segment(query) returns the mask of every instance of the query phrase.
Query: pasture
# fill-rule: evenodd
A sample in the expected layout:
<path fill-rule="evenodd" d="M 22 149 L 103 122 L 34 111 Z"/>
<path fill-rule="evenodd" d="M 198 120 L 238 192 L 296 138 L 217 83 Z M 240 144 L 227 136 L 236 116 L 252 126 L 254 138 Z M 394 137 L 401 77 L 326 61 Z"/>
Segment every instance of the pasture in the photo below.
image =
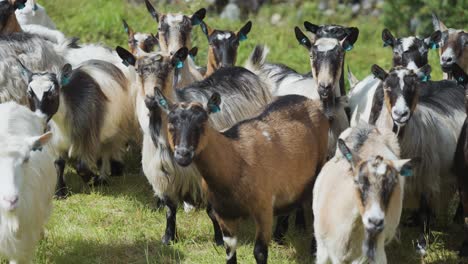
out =
<path fill-rule="evenodd" d="M 212 225 L 203 208 L 187 213 L 180 206 L 177 223 L 178 241 L 167 247 L 160 242 L 165 226 L 165 210 L 157 208 L 152 189 L 142 172 L 140 155 L 134 150 L 126 154 L 125 174 L 120 177 L 111 177 L 109 186 L 91 188 L 83 184 L 72 168 L 66 168 L 66 177 L 71 189 L 71 194 L 67 199 L 54 201 L 54 210 L 36 254 L 35 263 L 223 263 L 225 259 L 225 249 L 214 244 Z M 331 16 L 324 16 L 317 11 L 315 3 L 306 3 L 296 6 L 284 3 L 271 6 L 263 6 L 258 15 L 248 18 L 254 23 L 247 40 L 240 45 L 237 65 L 242 65 L 256 44 L 265 44 L 271 49 L 267 61 L 286 64 L 302 73 L 310 71 L 309 55 L 299 44 L 294 36 L 294 26 L 302 27 L 303 20 L 318 24 L 331 23 L 358 27 L 360 31 L 359 38 L 354 47 L 346 56 L 346 62 L 359 80 L 369 75 L 371 65 L 375 63 L 386 69 L 391 67 L 392 50 L 382 47 L 381 33 L 384 26 L 378 18 L 370 16 L 353 18 L 348 10 L 342 10 Z M 137 31 L 155 33 L 157 28 L 143 4 L 131 4 L 124 0 L 97 0 L 93 1 L 73 0 L 43 0 L 41 2 L 59 29 L 68 36 L 78 36 L 83 43 L 101 42 L 114 49 L 118 45 L 126 47 L 127 41 L 121 21 L 122 17 Z M 396 239 L 386 249 L 389 263 L 450 263 L 467 263 L 457 257 L 457 249 L 463 236 L 461 225 L 452 223 L 452 214 L 444 219 L 439 219 L 429 238 L 430 242 L 426 256 L 423 260 L 416 254 L 415 244 L 418 234 L 418 227 L 401 227 Z M 314 257 L 310 255 L 311 229 L 305 233 L 291 228 L 287 234 L 285 245 L 270 242 L 269 263 L 314 263 Z M 240 240 L 237 255 L 239 263 L 253 263 L 254 228 L 250 221 L 245 221 L 241 227 Z M 206 66 L 207 40 L 198 26 L 194 31 L 192 44 L 200 49 L 195 62 L 201 66 Z M 224 21 L 209 12 L 204 21 L 213 28 L 239 30 L 247 21 Z M 205 5 L 195 0 L 186 5 L 171 6 L 157 5 L 162 12 L 176 11 L 191 13 Z M 442 79 L 437 52 L 430 50 L 429 62 L 433 67 L 432 80 Z M 281 14 L 280 24 L 272 25 L 269 20 L 273 14 Z M 455 211 L 455 201 L 450 211 Z M 451 25 L 458 28 L 466 25 Z M 408 216 L 404 213 L 402 221 Z"/>

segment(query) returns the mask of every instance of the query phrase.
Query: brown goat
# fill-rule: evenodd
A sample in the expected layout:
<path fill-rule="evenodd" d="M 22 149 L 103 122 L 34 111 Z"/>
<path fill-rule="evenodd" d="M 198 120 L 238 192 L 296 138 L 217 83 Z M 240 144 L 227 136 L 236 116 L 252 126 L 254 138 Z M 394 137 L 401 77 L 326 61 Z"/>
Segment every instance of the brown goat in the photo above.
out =
<path fill-rule="evenodd" d="M 252 25 L 251 21 L 249 21 L 237 32 L 225 30 L 214 29 L 208 26 L 205 22 L 201 22 L 200 26 L 203 32 L 206 36 L 209 44 L 207 68 L 204 77 L 210 76 L 213 72 L 222 67 L 226 67 L 235 66 L 238 52 L 238 49 L 240 42 L 246 40 L 247 36 L 251 29 Z"/>
<path fill-rule="evenodd" d="M 311 193 L 315 177 L 327 158 L 329 120 L 323 111 L 321 102 L 308 99 L 302 96 L 292 95 L 281 97 L 267 106 L 261 114 L 254 118 L 241 122 L 224 132 L 219 132 L 208 124 L 209 114 L 218 112 L 221 99 L 218 93 L 213 94 L 206 106 L 196 102 L 172 104 L 159 90 L 155 90 L 155 97 L 146 99 L 152 101 L 168 114 L 168 139 L 176 162 L 182 166 L 189 166 L 194 161 L 206 184 L 208 201 L 212 204 L 223 233 L 227 256 L 227 263 L 237 263 L 236 252 L 237 240 L 236 236 L 239 219 L 252 216 L 256 225 L 256 240 L 254 254 L 257 263 L 267 263 L 268 247 L 272 232 L 273 216 L 294 209 L 299 203 L 311 198 Z"/>
<path fill-rule="evenodd" d="M 15 10 L 18 9 L 24 8 L 25 4 L 28 0 L 9 0 L 0 2 L 0 35 L 13 33 L 22 31 L 15 14 Z"/>

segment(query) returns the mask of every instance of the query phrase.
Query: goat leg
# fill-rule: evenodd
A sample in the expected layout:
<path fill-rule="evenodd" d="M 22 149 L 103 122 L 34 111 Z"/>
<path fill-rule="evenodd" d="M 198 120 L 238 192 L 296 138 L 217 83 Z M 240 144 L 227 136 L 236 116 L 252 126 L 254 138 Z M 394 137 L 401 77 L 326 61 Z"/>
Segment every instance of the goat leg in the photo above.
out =
<path fill-rule="evenodd" d="M 421 256 L 424 256 L 426 253 L 427 242 L 425 233 L 429 234 L 430 233 L 430 229 L 431 211 L 428 201 L 425 195 L 422 195 L 421 198 L 420 203 L 420 207 L 418 213 L 419 218 L 419 222 L 421 226 L 421 233 L 419 238 L 417 242 L 417 250 Z"/>
<path fill-rule="evenodd" d="M 460 185 L 460 196 L 462 203 L 463 210 L 464 224 L 464 240 L 462 244 L 459 252 L 459 256 L 462 257 L 468 257 L 468 182 L 466 182 L 466 183 L 462 181 Z M 468 181 L 468 178 L 463 180 Z"/>
<path fill-rule="evenodd" d="M 217 246 L 221 246 L 224 244 L 223 237 L 220 226 L 216 218 L 214 210 L 209 202 L 207 205 L 206 211 L 213 224 L 214 232 L 214 239 L 216 243 Z"/>
<path fill-rule="evenodd" d="M 91 171 L 85 162 L 84 162 L 80 160 L 80 161 L 77 162 L 76 169 L 78 175 L 82 178 L 83 182 L 88 183 L 97 176 Z"/>
<path fill-rule="evenodd" d="M 166 228 L 164 236 L 162 238 L 162 244 L 167 245 L 172 242 L 175 241 L 176 237 L 176 222 L 177 206 L 177 202 L 172 201 L 169 197 L 165 197 L 164 196 L 163 201 L 166 207 Z"/>
<path fill-rule="evenodd" d="M 217 217 L 218 222 L 222 231 L 223 239 L 226 251 L 226 259 L 227 259 L 226 263 L 229 264 L 237 264 L 237 255 L 236 251 L 237 245 L 237 239 L 236 235 L 238 224 L 238 220 L 228 220 Z"/>
<path fill-rule="evenodd" d="M 256 240 L 254 248 L 254 255 L 257 264 L 266 264 L 268 260 L 268 248 L 269 242 L 271 238 L 271 234 L 273 221 L 273 209 L 271 206 L 268 208 L 264 208 L 258 211 L 254 217 L 256 228 Z"/>
<path fill-rule="evenodd" d="M 301 205 L 296 211 L 296 215 L 295 224 L 296 229 L 303 231 L 307 230 L 306 229 L 306 222 L 305 218 L 304 209 Z"/>
<path fill-rule="evenodd" d="M 63 199 L 67 197 L 68 195 L 68 189 L 65 182 L 64 176 L 65 160 L 62 158 L 58 158 L 60 159 L 55 160 L 54 164 L 56 169 L 57 175 L 58 178 L 56 191 L 55 196 L 59 199 Z"/>
<path fill-rule="evenodd" d="M 284 243 L 284 238 L 289 226 L 289 215 L 285 215 L 283 216 L 278 216 L 277 218 L 277 222 L 273 237 L 273 240 L 277 243 L 281 245 L 285 244 Z"/>

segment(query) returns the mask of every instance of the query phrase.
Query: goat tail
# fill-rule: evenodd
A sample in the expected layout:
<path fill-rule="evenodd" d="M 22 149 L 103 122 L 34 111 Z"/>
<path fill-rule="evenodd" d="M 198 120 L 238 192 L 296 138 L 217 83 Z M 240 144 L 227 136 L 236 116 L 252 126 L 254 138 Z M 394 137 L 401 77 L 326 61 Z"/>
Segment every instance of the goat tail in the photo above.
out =
<path fill-rule="evenodd" d="M 259 74 L 260 70 L 265 63 L 266 59 L 267 56 L 269 52 L 269 48 L 267 46 L 263 45 L 257 45 L 249 57 L 244 66 L 247 69 L 256 74 Z"/>
<path fill-rule="evenodd" d="M 76 49 L 81 48 L 79 45 L 79 41 L 80 39 L 76 37 L 72 37 L 74 38 L 66 38 L 61 41 L 60 41 L 54 46 L 55 52 L 62 56 L 66 56 L 67 53 L 69 49 Z"/>
<path fill-rule="evenodd" d="M 353 73 L 352 73 L 350 68 L 348 64 L 347 71 L 348 69 L 348 79 L 350 86 L 351 91 L 357 84 L 358 82 L 359 84 L 359 81 Z"/>

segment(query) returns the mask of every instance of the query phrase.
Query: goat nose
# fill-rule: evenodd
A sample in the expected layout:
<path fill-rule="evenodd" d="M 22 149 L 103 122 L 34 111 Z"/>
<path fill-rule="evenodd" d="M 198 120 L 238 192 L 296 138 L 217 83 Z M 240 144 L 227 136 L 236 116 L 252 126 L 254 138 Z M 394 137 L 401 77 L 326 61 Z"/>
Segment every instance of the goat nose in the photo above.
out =
<path fill-rule="evenodd" d="M 406 108 L 405 110 L 394 110 L 394 114 L 400 117 L 405 117 L 409 115 L 409 112 Z"/>
<path fill-rule="evenodd" d="M 370 226 L 374 229 L 379 230 L 383 229 L 384 225 L 384 219 L 382 218 L 369 218 L 368 221 Z"/>
<path fill-rule="evenodd" d="M 11 206 L 15 205 L 18 201 L 19 200 L 19 196 L 17 195 L 8 195 L 10 196 L 5 196 L 4 195 L 3 200 L 6 202 Z"/>
<path fill-rule="evenodd" d="M 442 62 L 445 64 L 449 64 L 453 63 L 454 60 L 452 56 L 446 56 L 442 57 Z"/>
<path fill-rule="evenodd" d="M 185 148 L 178 148 L 175 152 L 176 155 L 182 157 L 182 158 L 186 158 L 190 156 L 191 155 L 191 151 L 189 149 Z"/>

